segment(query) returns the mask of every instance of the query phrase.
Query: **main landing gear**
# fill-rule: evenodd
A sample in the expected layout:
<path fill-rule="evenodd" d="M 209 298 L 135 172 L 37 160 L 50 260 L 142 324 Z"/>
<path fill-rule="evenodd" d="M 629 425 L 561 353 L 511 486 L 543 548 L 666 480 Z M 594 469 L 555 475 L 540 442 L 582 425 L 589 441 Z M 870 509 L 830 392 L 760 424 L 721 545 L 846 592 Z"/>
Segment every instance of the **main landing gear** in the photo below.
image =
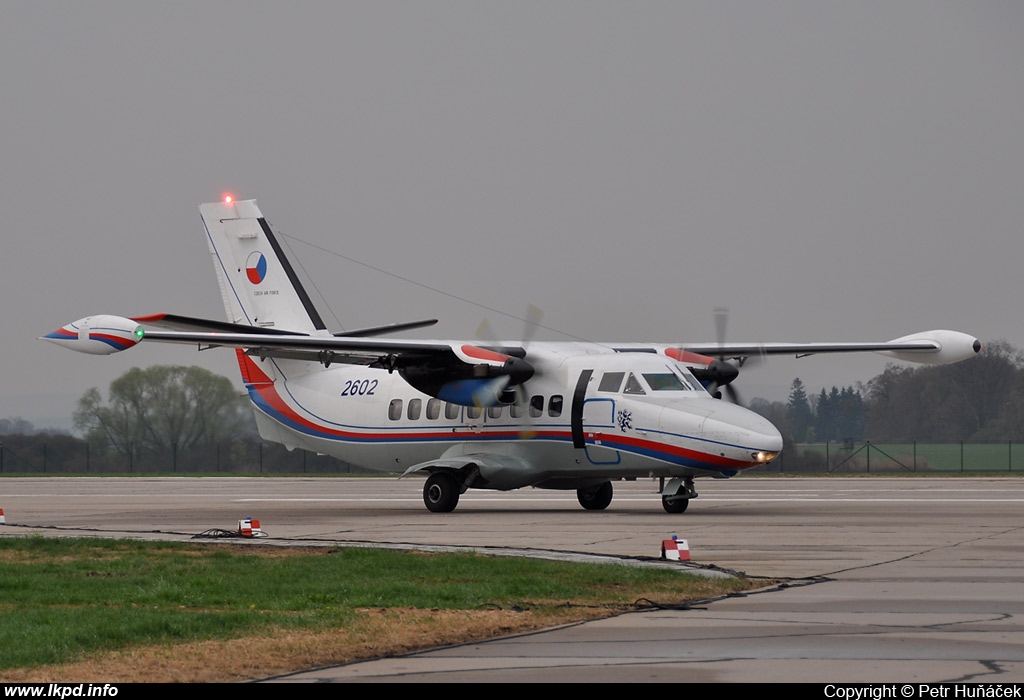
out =
<path fill-rule="evenodd" d="M 458 504 L 461 494 L 467 489 L 455 473 L 448 471 L 438 471 L 430 474 L 423 487 L 423 501 L 429 511 L 439 513 L 452 512 Z M 666 482 L 665 477 L 660 480 L 660 491 L 664 510 L 669 513 L 680 514 L 687 510 L 690 500 L 697 497 L 692 477 L 676 477 Z M 577 489 L 577 499 L 585 510 L 598 511 L 607 509 L 613 498 L 613 485 L 608 481 L 593 487 Z"/>
<path fill-rule="evenodd" d="M 680 514 L 687 510 L 690 499 L 698 497 L 695 489 L 692 476 L 682 478 L 673 478 L 666 485 L 664 477 L 660 481 L 660 491 L 662 495 L 662 504 L 665 511 L 669 513 Z"/>
<path fill-rule="evenodd" d="M 463 490 L 455 476 L 445 470 L 432 473 L 427 479 L 423 489 L 423 499 L 427 509 L 433 512 L 450 512 L 454 510 L 458 503 L 461 494 Z"/>
<path fill-rule="evenodd" d="M 605 482 L 599 486 L 587 489 L 577 489 L 577 497 L 579 502 L 586 510 L 603 510 L 607 508 L 611 502 L 613 497 L 613 488 L 611 482 Z"/>

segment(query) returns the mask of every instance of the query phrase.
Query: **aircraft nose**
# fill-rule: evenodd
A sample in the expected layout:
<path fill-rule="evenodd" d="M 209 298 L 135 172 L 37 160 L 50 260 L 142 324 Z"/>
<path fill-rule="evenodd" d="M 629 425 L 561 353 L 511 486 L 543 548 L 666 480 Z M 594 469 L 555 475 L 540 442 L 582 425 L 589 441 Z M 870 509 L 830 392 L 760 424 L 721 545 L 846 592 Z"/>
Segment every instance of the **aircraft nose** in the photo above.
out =
<path fill-rule="evenodd" d="M 769 453 L 773 456 L 782 450 L 783 440 L 779 431 L 772 423 L 762 416 L 746 408 L 720 400 L 714 400 L 714 407 L 704 423 L 702 432 L 706 438 L 720 440 L 749 447 L 756 452 Z"/>

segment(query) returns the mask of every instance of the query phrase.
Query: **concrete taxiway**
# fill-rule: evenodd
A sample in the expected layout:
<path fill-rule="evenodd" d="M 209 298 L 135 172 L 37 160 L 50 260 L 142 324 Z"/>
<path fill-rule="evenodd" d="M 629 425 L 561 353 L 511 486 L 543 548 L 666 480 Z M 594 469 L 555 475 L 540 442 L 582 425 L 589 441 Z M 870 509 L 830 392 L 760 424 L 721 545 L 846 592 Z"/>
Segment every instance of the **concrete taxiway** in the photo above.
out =
<path fill-rule="evenodd" d="M 468 492 L 454 513 L 439 515 L 424 510 L 418 480 L 362 478 L 0 478 L 1 536 L 31 534 L 184 540 L 211 528 L 234 529 L 240 517 L 258 517 L 268 537 L 252 545 L 317 543 L 465 549 L 559 557 L 602 556 L 629 563 L 657 561 L 662 540 L 675 534 L 689 542 L 692 567 L 788 580 L 788 585 L 747 596 L 716 601 L 696 609 L 648 611 L 531 634 L 269 679 L 274 682 L 643 681 L 882 683 L 1024 683 L 1024 547 L 1024 479 L 1008 478 L 865 477 L 781 478 L 753 477 L 699 483 L 701 495 L 682 516 L 663 513 L 652 481 L 616 484 L 616 497 L 607 512 L 583 512 L 570 491 Z"/>

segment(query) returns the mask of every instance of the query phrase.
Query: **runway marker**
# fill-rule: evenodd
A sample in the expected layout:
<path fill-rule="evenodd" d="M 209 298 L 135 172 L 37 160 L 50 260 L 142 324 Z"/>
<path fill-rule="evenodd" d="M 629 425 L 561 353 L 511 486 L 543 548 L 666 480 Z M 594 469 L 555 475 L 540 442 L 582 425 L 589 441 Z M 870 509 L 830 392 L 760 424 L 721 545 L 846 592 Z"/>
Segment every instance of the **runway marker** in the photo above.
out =
<path fill-rule="evenodd" d="M 5 524 L 6 522 L 4 512 L 2 508 L 0 508 L 0 524 Z"/>
<path fill-rule="evenodd" d="M 661 558 L 666 560 L 681 561 L 690 561 L 690 554 L 687 539 L 679 540 L 675 534 L 671 539 L 662 541 L 661 550 Z"/>
<path fill-rule="evenodd" d="M 248 517 L 243 520 L 238 520 L 238 533 L 245 537 L 249 537 L 260 536 L 262 533 L 259 520 Z"/>

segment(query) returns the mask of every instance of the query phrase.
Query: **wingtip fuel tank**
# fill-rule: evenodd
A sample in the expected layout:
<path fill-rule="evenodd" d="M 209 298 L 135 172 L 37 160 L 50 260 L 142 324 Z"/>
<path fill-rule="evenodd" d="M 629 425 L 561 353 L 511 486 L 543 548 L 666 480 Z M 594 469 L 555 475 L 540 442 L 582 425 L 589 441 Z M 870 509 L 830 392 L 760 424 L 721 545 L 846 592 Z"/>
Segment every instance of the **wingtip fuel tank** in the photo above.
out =
<path fill-rule="evenodd" d="M 96 355 L 108 355 L 133 347 L 141 341 L 145 334 L 141 326 L 131 319 L 110 315 L 96 315 L 82 318 L 39 338 L 79 352 Z"/>

